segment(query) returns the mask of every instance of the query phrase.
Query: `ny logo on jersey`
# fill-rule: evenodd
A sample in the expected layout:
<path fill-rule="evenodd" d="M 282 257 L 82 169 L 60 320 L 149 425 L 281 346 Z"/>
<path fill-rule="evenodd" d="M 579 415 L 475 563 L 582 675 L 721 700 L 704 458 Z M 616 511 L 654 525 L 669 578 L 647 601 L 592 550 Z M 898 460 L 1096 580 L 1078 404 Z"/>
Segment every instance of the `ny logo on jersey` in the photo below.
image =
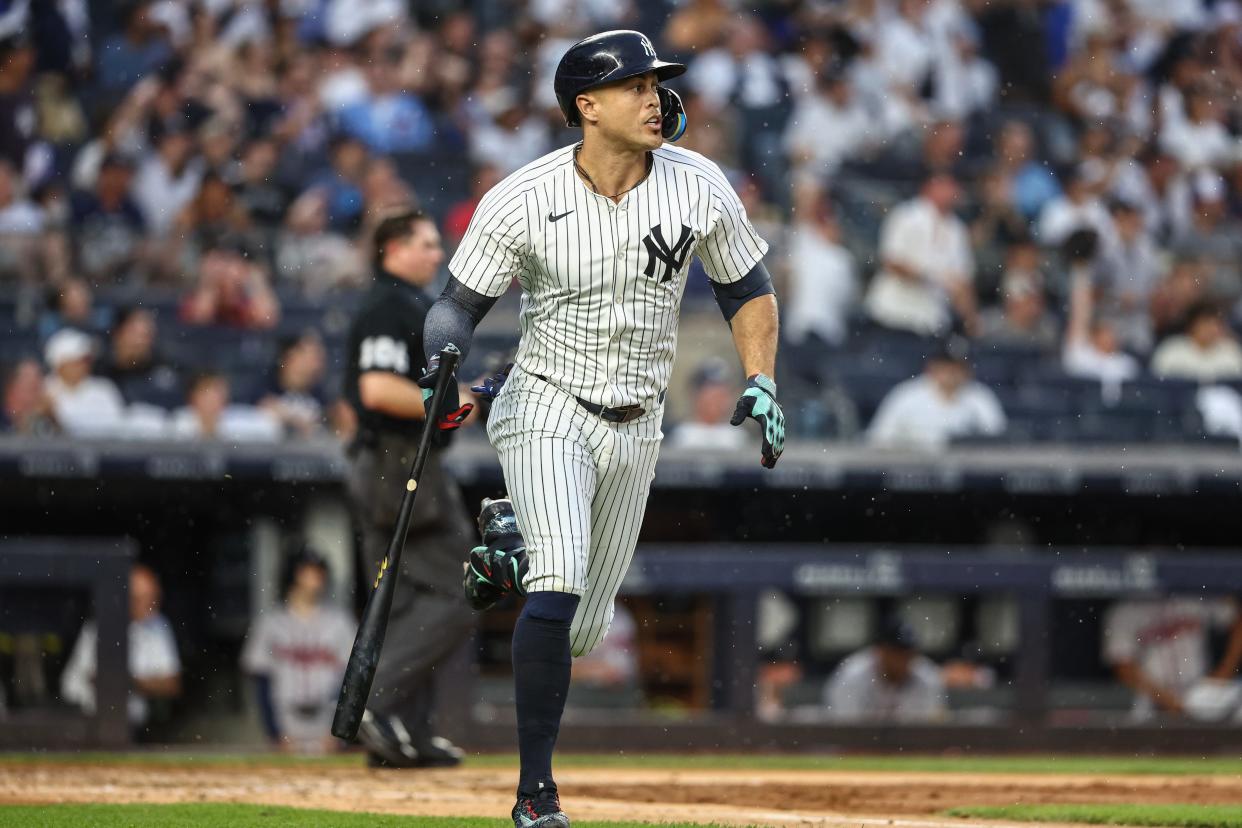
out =
<path fill-rule="evenodd" d="M 658 261 L 664 265 L 664 270 L 659 282 L 668 282 L 675 273 L 681 269 L 689 255 L 691 242 L 693 237 L 691 228 L 683 224 L 681 228 L 681 233 L 676 243 L 670 246 L 663 236 L 660 224 L 654 226 L 649 234 L 642 239 L 650 258 L 643 273 L 649 278 L 654 278 Z"/>

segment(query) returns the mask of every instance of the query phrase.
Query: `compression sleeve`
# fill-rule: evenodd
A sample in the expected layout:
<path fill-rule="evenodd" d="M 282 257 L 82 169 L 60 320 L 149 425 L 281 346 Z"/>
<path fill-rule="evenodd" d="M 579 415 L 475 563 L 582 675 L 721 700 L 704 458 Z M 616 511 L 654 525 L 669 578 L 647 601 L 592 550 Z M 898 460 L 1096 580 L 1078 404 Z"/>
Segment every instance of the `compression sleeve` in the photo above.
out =
<path fill-rule="evenodd" d="M 717 302 L 726 320 L 730 321 L 742 306 L 751 300 L 760 296 L 775 293 L 770 275 L 762 261 L 758 261 L 745 276 L 735 282 L 724 284 L 712 281 L 711 286 Z"/>
<path fill-rule="evenodd" d="M 451 276 L 444 290 L 427 314 L 424 327 L 424 353 L 431 355 L 440 353 L 447 344 L 452 343 L 461 351 L 463 361 L 468 353 L 475 329 L 499 297 L 491 297 L 467 287 L 455 278 Z"/>

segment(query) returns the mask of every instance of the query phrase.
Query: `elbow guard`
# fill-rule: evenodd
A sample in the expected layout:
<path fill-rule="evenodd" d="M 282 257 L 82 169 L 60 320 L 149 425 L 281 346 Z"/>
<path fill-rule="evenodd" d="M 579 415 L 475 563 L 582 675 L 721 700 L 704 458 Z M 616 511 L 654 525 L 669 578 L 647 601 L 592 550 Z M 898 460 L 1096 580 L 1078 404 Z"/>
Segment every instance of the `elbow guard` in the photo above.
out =
<path fill-rule="evenodd" d="M 742 306 L 751 300 L 760 296 L 775 293 L 770 275 L 762 261 L 758 261 L 743 278 L 735 282 L 727 284 L 712 282 L 712 291 L 726 321 L 730 321 Z"/>

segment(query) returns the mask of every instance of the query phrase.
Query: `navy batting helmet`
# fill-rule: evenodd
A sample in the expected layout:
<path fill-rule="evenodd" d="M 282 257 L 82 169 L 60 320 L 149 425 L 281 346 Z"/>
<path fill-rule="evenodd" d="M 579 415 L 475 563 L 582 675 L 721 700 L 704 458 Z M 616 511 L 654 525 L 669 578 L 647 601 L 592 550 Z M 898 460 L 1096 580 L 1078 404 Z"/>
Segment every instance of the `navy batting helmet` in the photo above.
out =
<path fill-rule="evenodd" d="M 570 127 L 581 126 L 581 118 L 575 102 L 577 95 L 591 88 L 654 71 L 660 83 L 683 74 L 686 70 L 684 64 L 660 61 L 650 40 L 642 33 L 630 30 L 613 30 L 594 35 L 575 43 L 562 58 L 555 73 L 554 88 L 558 102 Z M 658 85 L 663 120 L 662 132 L 666 140 L 674 141 L 684 133 L 686 121 L 680 97 L 670 90 Z"/>

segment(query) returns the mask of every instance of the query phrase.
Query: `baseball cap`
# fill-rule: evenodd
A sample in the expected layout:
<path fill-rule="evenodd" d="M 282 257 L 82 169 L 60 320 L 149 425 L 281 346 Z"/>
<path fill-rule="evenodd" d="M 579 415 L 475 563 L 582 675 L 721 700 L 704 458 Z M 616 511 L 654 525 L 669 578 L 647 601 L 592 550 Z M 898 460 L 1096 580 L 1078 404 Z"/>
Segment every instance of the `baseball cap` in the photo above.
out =
<path fill-rule="evenodd" d="M 54 369 L 65 363 L 93 355 L 94 351 L 94 345 L 92 339 L 86 334 L 72 328 L 65 328 L 52 335 L 46 343 L 44 351 L 45 360 L 49 366 Z"/>
<path fill-rule="evenodd" d="M 876 634 L 875 644 L 910 651 L 917 650 L 917 638 L 911 626 L 895 614 L 884 618 Z"/>

